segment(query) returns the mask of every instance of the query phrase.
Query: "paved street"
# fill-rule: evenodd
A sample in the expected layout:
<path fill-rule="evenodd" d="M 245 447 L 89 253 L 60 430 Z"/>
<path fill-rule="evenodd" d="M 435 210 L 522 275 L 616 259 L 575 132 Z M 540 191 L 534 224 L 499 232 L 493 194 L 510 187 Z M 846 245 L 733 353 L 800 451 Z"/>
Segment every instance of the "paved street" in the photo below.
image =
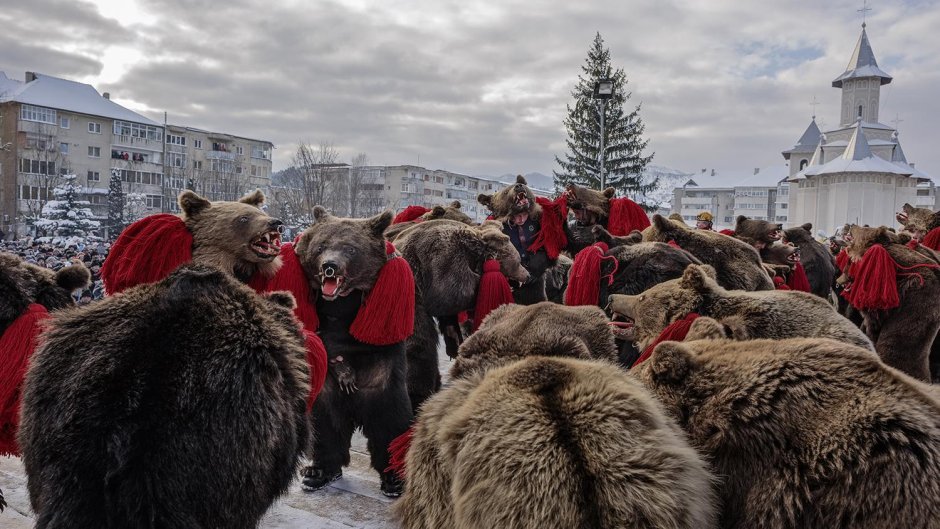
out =
<path fill-rule="evenodd" d="M 354 435 L 350 467 L 346 468 L 342 479 L 315 493 L 306 493 L 301 490 L 299 479 L 294 482 L 289 493 L 274 504 L 261 523 L 261 529 L 346 529 L 350 528 L 375 529 L 393 529 L 398 526 L 390 520 L 390 507 L 393 501 L 380 493 L 378 476 L 370 467 L 365 438 L 358 434 Z M 0 485 L 9 506 L 0 516 L 0 529 L 28 529 L 34 527 L 26 489 L 26 478 L 19 458 L 0 458 Z M 449 368 L 450 360 L 444 355 L 442 346 L 439 351 L 442 372 Z"/>

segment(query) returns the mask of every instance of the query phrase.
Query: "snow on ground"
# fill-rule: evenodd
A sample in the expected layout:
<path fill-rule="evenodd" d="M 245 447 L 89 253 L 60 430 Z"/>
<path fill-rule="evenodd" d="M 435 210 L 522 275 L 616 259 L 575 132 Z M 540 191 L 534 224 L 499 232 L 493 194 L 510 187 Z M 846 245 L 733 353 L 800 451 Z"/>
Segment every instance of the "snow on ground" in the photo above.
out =
<path fill-rule="evenodd" d="M 299 477 L 292 485 L 288 493 L 272 506 L 259 525 L 260 529 L 395 529 L 399 526 L 391 520 L 390 509 L 395 500 L 384 497 L 380 492 L 378 474 L 370 467 L 366 441 L 359 432 L 353 436 L 350 466 L 344 469 L 344 477 L 321 490 L 311 493 L 302 492 Z M 9 506 L 0 515 L 0 529 L 31 529 L 35 521 L 31 512 L 26 487 L 26 477 L 19 458 L 0 457 L 0 487 Z M 450 359 L 444 354 L 442 342 L 438 350 L 441 372 L 445 373 L 450 367 Z"/>

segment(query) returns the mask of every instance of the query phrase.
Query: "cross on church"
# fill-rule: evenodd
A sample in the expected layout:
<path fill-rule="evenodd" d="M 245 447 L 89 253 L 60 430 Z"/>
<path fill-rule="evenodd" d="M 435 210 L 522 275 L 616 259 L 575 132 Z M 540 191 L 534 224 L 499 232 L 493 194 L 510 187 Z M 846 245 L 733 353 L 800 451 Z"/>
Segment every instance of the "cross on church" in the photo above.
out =
<path fill-rule="evenodd" d="M 899 114 L 896 114 L 896 116 L 894 120 L 892 120 L 892 124 L 893 122 L 895 126 L 895 130 L 897 130 L 899 125 L 899 123 L 903 122 L 904 120 L 899 118 Z"/>
<path fill-rule="evenodd" d="M 863 14 L 863 23 L 862 25 L 863 29 L 866 25 L 867 13 L 868 12 L 872 11 L 872 8 L 868 6 L 868 0 L 863 0 L 863 6 L 862 8 L 857 10 L 857 12 L 859 12 Z"/>
<path fill-rule="evenodd" d="M 813 107 L 813 111 L 812 118 L 814 121 L 816 117 L 816 107 L 820 104 L 817 100 L 815 94 L 812 101 L 809 105 Z"/>

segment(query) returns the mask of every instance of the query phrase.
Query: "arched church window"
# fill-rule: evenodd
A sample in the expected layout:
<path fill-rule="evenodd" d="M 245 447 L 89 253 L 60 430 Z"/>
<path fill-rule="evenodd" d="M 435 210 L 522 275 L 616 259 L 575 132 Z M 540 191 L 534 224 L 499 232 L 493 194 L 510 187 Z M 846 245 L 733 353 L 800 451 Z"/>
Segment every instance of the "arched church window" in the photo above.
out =
<path fill-rule="evenodd" d="M 863 105 L 859 105 L 858 108 L 858 112 L 857 116 L 858 118 L 862 118 L 863 114 Z"/>
<path fill-rule="evenodd" d="M 801 171 L 807 167 L 808 165 L 808 160 L 804 159 L 803 158 L 800 162 L 799 168 L 800 170 Z"/>

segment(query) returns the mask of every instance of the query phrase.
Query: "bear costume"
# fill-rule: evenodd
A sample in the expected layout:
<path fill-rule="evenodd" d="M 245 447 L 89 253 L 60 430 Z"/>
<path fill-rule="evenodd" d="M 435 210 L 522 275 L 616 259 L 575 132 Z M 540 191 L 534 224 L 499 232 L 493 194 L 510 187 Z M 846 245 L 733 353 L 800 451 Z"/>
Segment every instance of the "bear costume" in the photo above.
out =
<path fill-rule="evenodd" d="M 940 405 L 937 390 L 884 365 L 868 351 L 842 341 L 814 338 L 742 341 L 712 340 L 661 343 L 645 363 L 630 371 L 662 404 L 689 435 L 691 444 L 713 465 L 721 502 L 720 526 L 729 529 L 761 528 L 766 529 L 849 529 L 940 528 L 940 511 L 936 491 L 940 491 Z"/>
<path fill-rule="evenodd" d="M 186 265 L 159 282 L 135 287 L 86 307 L 56 313 L 26 376 L 20 437 L 31 505 L 39 528 L 198 527 L 254 528 L 276 497 L 287 491 L 310 435 L 306 412 L 310 381 L 303 333 L 292 313 L 295 304 L 290 293 L 273 293 L 263 297 L 217 268 Z"/>

